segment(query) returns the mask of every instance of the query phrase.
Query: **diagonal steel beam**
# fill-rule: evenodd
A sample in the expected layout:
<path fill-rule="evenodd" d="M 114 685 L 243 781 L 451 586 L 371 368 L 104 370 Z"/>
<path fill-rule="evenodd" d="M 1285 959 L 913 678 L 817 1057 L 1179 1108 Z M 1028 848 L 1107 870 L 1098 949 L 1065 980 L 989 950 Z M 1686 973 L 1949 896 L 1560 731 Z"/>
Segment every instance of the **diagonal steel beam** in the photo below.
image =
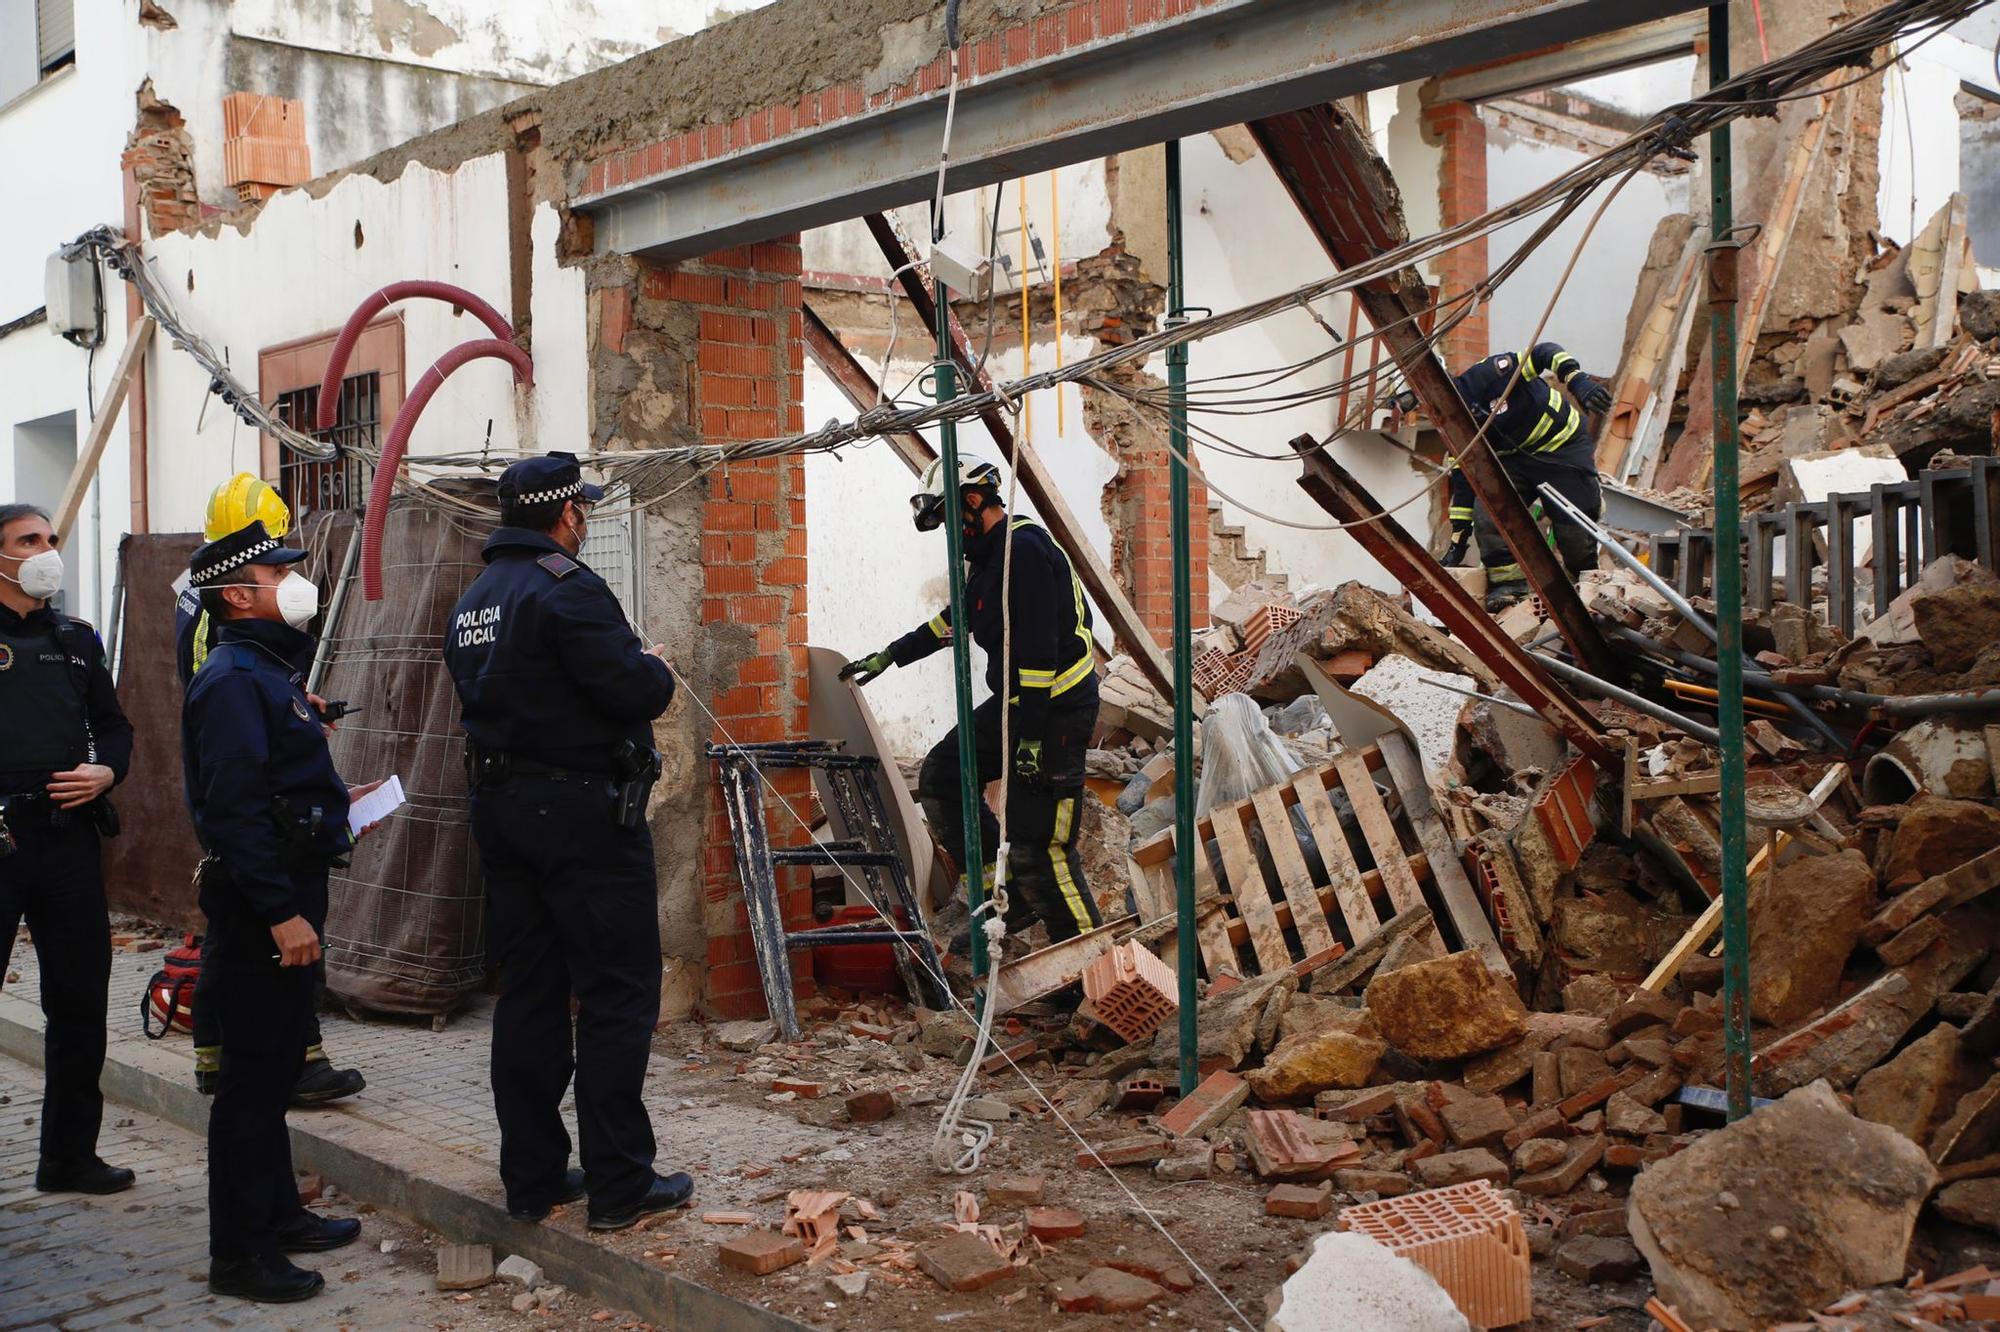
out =
<path fill-rule="evenodd" d="M 1174 697 L 1171 665 L 1112 574 L 1083 537 L 1081 526 L 1034 449 L 1016 440 L 1005 416 L 996 408 L 986 408 L 979 417 L 1007 461 L 1015 468 L 1022 485 L 1096 605 L 1102 610 L 1116 637 L 1169 707 Z M 924 325 L 935 338 L 939 314 L 931 293 L 927 265 L 919 263 L 893 221 L 876 212 L 865 219 L 886 260 L 897 273 L 896 282 Z M 953 359 L 969 383 L 980 389 L 991 389 L 990 378 L 976 371 L 968 340 L 955 315 L 948 311 Z M 1204 706 L 1196 695 L 1197 715 Z"/>
<path fill-rule="evenodd" d="M 1420 600 L 1503 681 L 1599 768 L 1623 774 L 1623 754 L 1610 743 L 1600 722 L 1550 676 L 1540 662 L 1511 639 L 1433 556 L 1309 435 L 1301 435 L 1290 442 L 1305 464 L 1299 486 L 1339 522 L 1352 524 L 1347 533 Z"/>
<path fill-rule="evenodd" d="M 1576 657 L 1596 675 L 1610 675 L 1616 668 L 1612 655 L 1573 585 L 1490 448 L 1482 440 L 1449 375 L 1427 347 L 1417 319 L 1429 306 L 1428 290 L 1414 269 L 1360 287 L 1353 293 L 1457 459 L 1466 478 Z M 1254 121 L 1249 128 L 1336 266 L 1351 267 L 1407 242 L 1408 232 L 1396 183 L 1364 131 L 1334 105 L 1324 105 Z"/>

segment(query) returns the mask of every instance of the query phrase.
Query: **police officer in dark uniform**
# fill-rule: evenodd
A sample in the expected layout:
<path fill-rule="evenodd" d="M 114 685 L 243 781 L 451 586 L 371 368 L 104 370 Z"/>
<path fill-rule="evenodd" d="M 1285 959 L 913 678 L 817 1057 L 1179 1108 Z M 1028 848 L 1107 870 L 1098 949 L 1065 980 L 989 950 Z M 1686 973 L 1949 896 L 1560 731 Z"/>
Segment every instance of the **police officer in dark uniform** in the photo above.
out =
<path fill-rule="evenodd" d="M 644 799 L 659 771 L 650 725 L 671 703 L 675 683 L 661 647 L 643 648 L 606 583 L 577 558 L 600 487 L 584 483 L 574 455 L 555 453 L 512 464 L 497 484 L 501 521 L 482 549 L 488 566 L 461 597 L 445 630 L 444 657 L 461 700 L 472 788 L 473 829 L 486 877 L 488 953 L 501 989 L 494 1016 L 491 1077 L 501 1140 L 500 1169 L 510 1216 L 532 1222 L 587 1191 L 589 1227 L 614 1231 L 690 1200 L 694 1183 L 686 1173 L 655 1173 L 656 1143 L 641 1093 L 658 1016 L 661 966 L 656 867 Z M 559 1107 L 574 1071 L 582 1171 L 568 1166 L 571 1144 Z"/>
<path fill-rule="evenodd" d="M 948 487 L 934 462 L 912 503 L 918 530 L 932 530 L 954 518 L 961 523 L 967 569 L 964 601 L 973 639 L 984 652 L 990 697 L 973 711 L 979 782 L 995 781 L 1010 758 L 1001 751 L 1001 707 L 1012 704 L 1011 737 L 1013 778 L 1008 789 L 1009 882 L 1027 906 L 1010 927 L 1039 916 L 1056 943 L 1102 924 L 1077 852 L 1087 753 L 1100 705 L 1090 611 L 1068 558 L 1047 531 L 1027 518 L 1008 519 L 999 496 L 1000 473 L 992 463 L 961 454 L 959 477 Z M 918 796 L 947 853 L 963 867 L 965 857 L 957 729 L 953 729 L 929 752 L 919 773 Z M 841 673 L 867 684 L 892 665 L 908 665 L 937 651 L 951 641 L 948 609 L 870 657 L 850 663 Z M 988 880 L 1000 838 L 999 824 L 982 799 L 977 805 Z M 1011 605 L 1012 679 L 1003 678 L 1003 601 Z M 1002 595 L 1006 539 L 1012 529 L 1013 551 L 1009 598 Z"/>
<path fill-rule="evenodd" d="M 207 506 L 205 538 L 215 541 L 261 520 L 268 536 L 283 538 L 289 530 L 291 511 L 272 487 L 254 474 L 239 473 L 215 488 Z M 323 1050 L 317 997 L 306 1037 L 305 1062 L 291 1104 L 301 1107 L 324 1105 L 362 1091 L 367 1084 L 359 1070 L 336 1068 Z M 219 632 L 219 622 L 203 609 L 199 592 L 185 574 L 176 581 L 175 640 L 177 678 L 184 690 L 206 660 Z M 204 1094 L 213 1094 L 220 1061 L 220 1031 L 215 1014 L 214 969 L 206 965 L 213 946 L 209 936 L 202 939 L 203 966 L 194 986 L 192 1017 L 196 1086 Z M 315 967 L 316 992 L 324 988 L 324 962 Z M 309 693 L 307 698 L 317 710 L 325 701 Z"/>
<path fill-rule="evenodd" d="M 334 769 L 325 734 L 302 686 L 315 646 L 304 629 L 318 611 L 317 588 L 290 567 L 306 557 L 254 523 L 195 551 L 189 578 L 218 629 L 206 663 L 189 684 L 184 700 L 182 734 L 185 789 L 198 838 L 208 855 L 200 872 L 200 905 L 207 918 L 222 1054 L 209 1125 L 210 1287 L 213 1292 L 275 1303 L 309 1298 L 325 1281 L 283 1255 L 341 1247 L 359 1236 L 359 1221 L 318 1216 L 299 1205 L 284 1114 L 302 1067 L 315 996 L 314 975 L 326 913 L 328 867 L 350 850 L 349 802 L 375 785 L 349 790 Z"/>
<path fill-rule="evenodd" d="M 29 924 L 40 965 L 41 1004 L 45 1015 L 45 1083 L 36 1187 L 42 1191 L 117 1192 L 133 1184 L 133 1171 L 107 1165 L 95 1155 L 104 1102 L 98 1086 L 106 1049 L 107 993 L 111 956 L 107 906 L 102 876 L 100 837 L 117 831 L 107 792 L 128 773 L 133 731 L 119 705 L 100 642 L 89 624 L 55 612 L 47 602 L 62 585 L 63 568 L 48 514 L 27 504 L 0 504 L 0 968 L 2 984 L 20 921 Z"/>

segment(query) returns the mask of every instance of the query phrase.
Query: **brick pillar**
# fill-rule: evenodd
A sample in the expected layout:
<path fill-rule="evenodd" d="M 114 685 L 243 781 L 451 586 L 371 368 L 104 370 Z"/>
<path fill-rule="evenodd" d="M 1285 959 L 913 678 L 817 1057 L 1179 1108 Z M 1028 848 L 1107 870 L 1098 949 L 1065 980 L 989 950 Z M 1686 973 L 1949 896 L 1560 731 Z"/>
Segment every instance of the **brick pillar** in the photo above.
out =
<path fill-rule="evenodd" d="M 1487 147 L 1486 129 L 1476 107 L 1464 101 L 1434 103 L 1423 110 L 1424 137 L 1443 148 L 1438 185 L 1442 227 L 1448 228 L 1483 214 L 1488 208 Z M 1487 277 L 1489 270 L 1487 239 L 1483 237 L 1442 254 L 1433 264 L 1444 298 L 1462 293 Z M 1447 367 L 1454 373 L 1492 353 L 1487 308 L 1483 305 L 1474 308 L 1447 336 L 1443 345 Z"/>
<path fill-rule="evenodd" d="M 1172 539 L 1169 474 L 1171 455 L 1164 445 L 1154 445 L 1147 433 L 1119 450 L 1121 469 L 1114 483 L 1114 507 L 1120 519 L 1113 532 L 1113 564 L 1145 626 L 1162 646 L 1170 645 L 1173 625 Z M 1198 630 L 1208 622 L 1208 577 L 1211 528 L 1205 485 L 1190 476 L 1190 554 L 1192 623 Z"/>
<path fill-rule="evenodd" d="M 751 742 L 804 738 L 808 731 L 805 474 L 802 456 L 732 463 L 709 474 L 701 541 L 701 623 L 718 656 L 715 694 L 706 701 L 720 723 L 712 739 Z M 692 383 L 693 408 L 705 443 L 756 439 L 798 432 L 803 420 L 803 336 L 800 247 L 796 237 L 721 252 L 669 269 L 647 269 L 642 284 L 643 297 L 672 301 L 693 312 L 699 340 Z M 712 787 L 705 806 L 702 872 L 708 963 L 704 995 L 709 1010 L 726 1017 L 755 1016 L 766 1011 L 720 788 Z M 808 832 L 785 806 L 810 819 L 813 797 L 807 772 L 774 773 L 765 818 L 773 846 L 800 845 Z M 810 878 L 795 868 L 778 874 L 785 916 L 794 929 L 811 923 Z M 799 993 L 810 991 L 810 971 L 797 976 Z M 806 954 L 794 954 L 794 967 L 806 964 Z"/>

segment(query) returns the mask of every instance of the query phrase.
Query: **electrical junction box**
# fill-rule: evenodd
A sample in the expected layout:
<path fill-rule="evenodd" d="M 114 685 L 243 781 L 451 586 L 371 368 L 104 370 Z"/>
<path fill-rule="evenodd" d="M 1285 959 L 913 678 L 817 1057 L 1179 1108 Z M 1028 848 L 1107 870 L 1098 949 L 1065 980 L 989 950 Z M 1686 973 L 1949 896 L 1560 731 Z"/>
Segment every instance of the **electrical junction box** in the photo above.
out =
<path fill-rule="evenodd" d="M 52 332 L 83 345 L 97 345 L 101 340 L 97 280 L 93 259 L 85 252 L 70 258 L 59 252 L 49 255 L 45 264 L 45 302 L 47 323 Z"/>
<path fill-rule="evenodd" d="M 929 258 L 932 275 L 946 285 L 956 295 L 965 299 L 979 300 L 987 298 L 992 277 L 992 259 L 974 247 L 963 244 L 956 238 L 948 235 L 933 244 Z"/>

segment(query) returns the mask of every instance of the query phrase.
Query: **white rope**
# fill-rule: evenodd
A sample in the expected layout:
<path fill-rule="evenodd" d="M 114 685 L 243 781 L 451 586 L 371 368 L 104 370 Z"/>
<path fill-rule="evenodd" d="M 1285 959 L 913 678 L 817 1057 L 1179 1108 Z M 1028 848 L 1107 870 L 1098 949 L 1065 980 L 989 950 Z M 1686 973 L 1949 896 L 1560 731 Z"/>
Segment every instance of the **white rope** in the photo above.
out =
<path fill-rule="evenodd" d="M 992 892 L 973 916 L 970 927 L 983 929 L 987 942 L 987 985 L 973 1051 L 940 1118 L 932 1146 L 932 1162 L 947 1173 L 970 1174 L 979 1167 L 995 1132 L 990 1122 L 960 1117 L 986 1053 L 993 1045 L 992 1026 L 997 1013 L 999 987 L 994 983 L 1003 961 L 1011 851 L 1008 811 L 1013 770 L 1010 747 L 1011 711 L 1002 694 L 1000 710 L 1000 839 L 995 851 L 995 872 Z M 1014 537 L 1013 513 L 1018 491 L 1018 467 L 1010 475 L 1008 502 L 1003 506 L 1001 683 L 1003 691 L 1012 688 L 1011 616 L 1011 580 Z M 983 876 L 983 867 L 966 867 L 968 883 L 975 870 Z M 1016 407 L 1013 425 L 1019 439 L 1020 414 Z M 954 1141 L 965 1149 L 953 1154 Z"/>

